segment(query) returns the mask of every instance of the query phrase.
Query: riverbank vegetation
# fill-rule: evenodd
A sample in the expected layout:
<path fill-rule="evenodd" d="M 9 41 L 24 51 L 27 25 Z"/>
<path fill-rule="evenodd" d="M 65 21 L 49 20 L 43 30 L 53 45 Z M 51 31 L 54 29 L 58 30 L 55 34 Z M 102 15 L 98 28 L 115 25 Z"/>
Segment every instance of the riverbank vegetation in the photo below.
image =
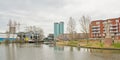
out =
<path fill-rule="evenodd" d="M 13 41 L 7 40 L 3 40 L 5 41 L 0 42 L 0 44 L 4 44 L 15 43 L 29 43 L 27 41 L 21 40 L 11 40 Z"/>
<path fill-rule="evenodd" d="M 72 46 L 81 47 L 79 46 L 83 47 L 87 47 L 100 48 L 120 48 L 120 42 L 114 43 L 113 44 L 109 46 L 105 44 L 99 40 L 89 40 L 89 43 L 86 42 L 86 40 L 80 40 L 78 41 L 73 40 L 69 41 L 59 41 L 55 43 L 58 45 L 68 46 Z"/>
<path fill-rule="evenodd" d="M 113 43 L 113 47 L 118 48 L 120 48 L 120 43 Z"/>

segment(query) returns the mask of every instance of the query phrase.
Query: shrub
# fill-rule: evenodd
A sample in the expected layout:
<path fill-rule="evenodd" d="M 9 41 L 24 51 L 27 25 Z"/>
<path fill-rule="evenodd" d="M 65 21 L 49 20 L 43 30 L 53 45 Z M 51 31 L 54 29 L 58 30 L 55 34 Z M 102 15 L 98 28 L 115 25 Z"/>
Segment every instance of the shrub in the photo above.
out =
<path fill-rule="evenodd" d="M 7 44 L 11 42 L 9 40 L 5 40 L 4 43 Z"/>
<path fill-rule="evenodd" d="M 25 41 L 23 40 L 16 40 L 12 41 L 12 43 L 25 43 Z"/>

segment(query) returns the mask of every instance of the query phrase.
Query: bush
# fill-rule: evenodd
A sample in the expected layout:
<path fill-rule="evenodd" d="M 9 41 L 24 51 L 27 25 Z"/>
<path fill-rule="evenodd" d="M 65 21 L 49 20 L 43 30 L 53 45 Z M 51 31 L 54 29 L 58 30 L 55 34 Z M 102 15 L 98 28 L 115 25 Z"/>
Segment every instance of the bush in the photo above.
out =
<path fill-rule="evenodd" d="M 7 44 L 11 42 L 9 40 L 5 40 L 4 43 Z"/>
<path fill-rule="evenodd" d="M 25 41 L 23 40 L 16 40 L 12 41 L 12 43 L 25 43 Z"/>

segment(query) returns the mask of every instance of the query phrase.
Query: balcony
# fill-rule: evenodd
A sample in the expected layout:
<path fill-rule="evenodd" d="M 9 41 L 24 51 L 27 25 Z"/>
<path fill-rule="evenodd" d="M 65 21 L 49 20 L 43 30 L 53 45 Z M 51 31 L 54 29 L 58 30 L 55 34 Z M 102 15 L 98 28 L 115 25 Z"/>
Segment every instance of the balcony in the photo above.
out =
<path fill-rule="evenodd" d="M 107 22 L 108 21 L 104 21 L 103 24 L 106 24 Z"/>
<path fill-rule="evenodd" d="M 97 28 L 93 28 L 92 31 L 99 31 L 101 29 L 99 28 L 95 29 Z"/>
<path fill-rule="evenodd" d="M 110 26 L 118 26 L 118 24 L 110 24 Z"/>
<path fill-rule="evenodd" d="M 119 30 L 113 31 L 111 29 L 110 33 L 117 33 L 118 31 Z"/>
<path fill-rule="evenodd" d="M 120 33 L 117 33 L 116 36 L 120 36 Z"/>
<path fill-rule="evenodd" d="M 111 36 L 115 36 L 115 34 L 110 34 Z"/>
<path fill-rule="evenodd" d="M 110 27 L 111 31 L 113 29 L 118 29 L 118 27 Z"/>
<path fill-rule="evenodd" d="M 93 33 L 100 33 L 100 31 L 95 32 L 97 31 L 91 32 Z"/>
<path fill-rule="evenodd" d="M 103 33 L 106 33 L 106 31 L 103 31 Z"/>
<path fill-rule="evenodd" d="M 110 33 L 118 33 L 118 30 L 112 31 L 114 30 L 110 30 Z M 103 31 L 103 33 L 106 33 L 106 31 Z"/>
<path fill-rule="evenodd" d="M 110 30 L 118 30 L 118 27 L 110 27 Z M 105 28 L 102 29 L 105 30 Z"/>
<path fill-rule="evenodd" d="M 92 28 L 100 28 L 100 25 L 96 26 L 92 26 Z"/>

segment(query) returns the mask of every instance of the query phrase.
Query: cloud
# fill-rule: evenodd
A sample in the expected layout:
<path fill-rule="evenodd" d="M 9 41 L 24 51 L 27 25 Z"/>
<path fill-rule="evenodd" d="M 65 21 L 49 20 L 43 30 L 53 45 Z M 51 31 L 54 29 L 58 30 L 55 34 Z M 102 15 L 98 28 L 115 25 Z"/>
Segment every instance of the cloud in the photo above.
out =
<path fill-rule="evenodd" d="M 67 22 L 71 16 L 77 21 L 77 29 L 79 32 L 79 25 L 78 21 L 82 15 L 86 15 L 90 16 L 92 20 L 106 19 L 109 18 L 120 17 L 120 7 L 119 9 L 120 5 L 119 3 L 120 1 L 118 0 L 108 0 L 110 1 L 106 0 L 0 0 L 0 31 L 2 31 L 2 32 L 7 30 L 7 26 L 6 26 L 10 18 L 11 19 L 21 23 L 23 28 L 20 29 L 24 30 L 24 26 L 34 25 L 42 27 L 44 29 L 46 36 L 49 33 L 53 33 L 53 23 L 55 22 L 64 21 L 65 23 L 65 30 L 66 28 Z M 6 27 L 1 27 L 4 26 Z"/>

